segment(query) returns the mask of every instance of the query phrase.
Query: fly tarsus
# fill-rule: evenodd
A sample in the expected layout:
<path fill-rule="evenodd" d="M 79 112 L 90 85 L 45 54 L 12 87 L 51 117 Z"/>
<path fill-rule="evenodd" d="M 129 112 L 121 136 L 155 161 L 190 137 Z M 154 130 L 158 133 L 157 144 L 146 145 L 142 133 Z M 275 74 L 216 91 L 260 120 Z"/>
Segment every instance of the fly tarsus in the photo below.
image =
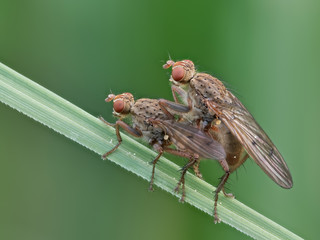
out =
<path fill-rule="evenodd" d="M 230 174 L 230 172 L 229 170 L 225 172 L 225 173 L 221 179 L 220 183 L 219 184 L 216 189 L 214 199 L 214 223 L 220 223 L 221 221 L 221 220 L 218 216 L 217 209 L 218 199 L 218 195 L 221 190 L 223 190 L 224 193 L 224 186 L 228 179 Z"/>
<path fill-rule="evenodd" d="M 193 169 L 195 174 L 198 178 L 203 179 L 202 175 L 199 169 L 200 160 L 199 162 L 199 160 L 193 165 Z"/>
<path fill-rule="evenodd" d="M 118 148 L 122 142 L 122 140 L 119 129 L 119 125 L 117 124 L 115 124 L 115 128 L 118 142 L 115 147 L 114 147 L 109 151 L 102 155 L 102 159 L 105 160 L 107 157 L 109 155 L 114 152 L 114 151 L 118 149 Z"/>
<path fill-rule="evenodd" d="M 222 191 L 225 197 L 234 199 L 235 197 L 232 193 L 228 193 L 226 192 L 224 187 L 223 186 Z"/>
<path fill-rule="evenodd" d="M 150 180 L 149 191 L 153 191 L 154 176 L 155 174 L 155 167 L 159 159 L 163 153 L 163 152 L 162 148 L 161 151 L 159 148 L 159 152 L 157 156 L 151 163 L 153 164 L 152 171 L 151 179 Z"/>

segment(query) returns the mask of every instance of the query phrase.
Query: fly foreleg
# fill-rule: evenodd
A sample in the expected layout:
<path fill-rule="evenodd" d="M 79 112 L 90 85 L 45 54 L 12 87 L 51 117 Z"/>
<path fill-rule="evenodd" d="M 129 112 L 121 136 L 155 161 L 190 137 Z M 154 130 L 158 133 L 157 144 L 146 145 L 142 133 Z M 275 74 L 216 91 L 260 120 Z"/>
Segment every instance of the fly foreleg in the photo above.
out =
<path fill-rule="evenodd" d="M 192 107 L 188 106 L 178 103 L 174 102 L 164 99 L 159 99 L 159 104 L 161 108 L 161 109 L 168 117 L 173 118 L 173 115 L 171 114 L 176 114 L 181 115 L 179 114 L 187 113 L 191 111 Z"/>
<path fill-rule="evenodd" d="M 186 91 L 179 87 L 174 85 L 172 85 L 171 88 L 172 94 L 175 102 L 178 103 L 180 102 L 179 99 L 185 102 L 188 97 L 188 95 Z"/>
<path fill-rule="evenodd" d="M 102 155 L 102 159 L 106 159 L 106 157 L 115 151 L 120 145 L 122 141 L 121 135 L 120 134 L 119 127 L 123 128 L 123 129 L 131 135 L 135 137 L 142 137 L 142 134 L 140 130 L 133 128 L 128 125 L 124 122 L 120 120 L 116 121 L 115 125 L 108 122 L 101 117 L 99 117 L 100 120 L 106 124 L 106 125 L 115 127 L 116 134 L 118 142 L 115 147 L 114 147 L 109 151 Z"/>

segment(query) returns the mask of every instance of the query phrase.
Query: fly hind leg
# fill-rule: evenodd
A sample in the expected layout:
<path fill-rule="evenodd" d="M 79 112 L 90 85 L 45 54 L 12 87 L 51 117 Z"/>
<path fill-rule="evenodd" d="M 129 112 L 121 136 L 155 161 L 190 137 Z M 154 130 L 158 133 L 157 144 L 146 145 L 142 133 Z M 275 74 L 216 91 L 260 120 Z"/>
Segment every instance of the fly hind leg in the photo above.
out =
<path fill-rule="evenodd" d="M 219 184 L 218 185 L 215 191 L 214 202 L 214 221 L 215 223 L 219 223 L 221 221 L 219 217 L 218 218 L 217 210 L 218 196 L 220 191 L 223 190 L 224 186 L 227 181 L 229 177 L 230 173 L 229 167 L 226 160 L 221 160 L 219 162 L 223 168 L 225 172 L 225 173 L 222 177 Z"/>
<path fill-rule="evenodd" d="M 179 190 L 182 183 L 182 195 L 180 201 L 183 202 L 184 202 L 186 194 L 185 191 L 185 175 L 190 167 L 194 166 L 194 164 L 198 161 L 199 157 L 197 154 L 194 154 L 189 160 L 189 161 L 186 165 L 182 167 L 181 171 L 181 176 L 176 188 L 175 187 L 175 192 L 179 193 Z"/>
<path fill-rule="evenodd" d="M 186 195 L 185 190 L 185 175 L 188 169 L 194 165 L 199 159 L 199 155 L 197 154 L 191 154 L 191 153 L 173 149 L 169 148 L 164 148 L 164 151 L 174 155 L 184 157 L 189 159 L 188 163 L 181 169 L 181 176 L 176 188 L 173 190 L 178 193 L 181 185 L 182 185 L 182 195 L 180 199 L 181 202 L 185 202 L 184 201 Z"/>
<path fill-rule="evenodd" d="M 242 152 L 245 150 L 241 151 L 238 155 L 240 156 L 240 161 L 238 161 L 236 165 L 229 165 L 230 169 L 230 172 L 234 172 L 238 167 L 242 165 L 243 167 L 243 164 L 249 156 L 246 152 Z M 233 194 L 231 193 L 226 193 L 224 186 L 222 189 L 223 194 L 227 197 L 230 198 L 235 198 Z"/>

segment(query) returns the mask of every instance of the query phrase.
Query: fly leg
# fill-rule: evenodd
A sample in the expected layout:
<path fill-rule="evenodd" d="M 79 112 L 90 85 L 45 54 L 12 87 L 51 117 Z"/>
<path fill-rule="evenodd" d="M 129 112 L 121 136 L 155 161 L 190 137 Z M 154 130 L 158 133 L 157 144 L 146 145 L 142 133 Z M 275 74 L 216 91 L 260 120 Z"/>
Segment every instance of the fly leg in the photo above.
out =
<path fill-rule="evenodd" d="M 171 116 L 172 116 L 171 112 L 168 111 L 168 109 L 175 113 L 179 115 L 182 113 L 186 113 L 190 112 L 192 108 L 191 106 L 187 106 L 179 103 L 174 102 L 164 99 L 159 99 L 159 104 L 161 108 L 161 109 L 164 113 L 170 117 Z"/>
<path fill-rule="evenodd" d="M 232 167 L 231 165 L 230 170 L 232 172 L 238 167 L 241 165 L 248 159 L 249 156 L 246 152 L 241 158 L 237 166 L 236 167 Z M 222 190 L 225 196 L 230 198 L 234 198 L 234 195 L 231 193 L 226 193 L 224 188 L 223 186 Z"/>
<path fill-rule="evenodd" d="M 182 202 L 184 202 L 185 196 L 185 175 L 188 169 L 192 166 L 198 161 L 199 157 L 200 156 L 192 156 L 189 160 L 189 162 L 180 170 L 182 170 L 181 177 L 176 188 L 175 187 L 175 192 L 179 192 L 180 185 L 182 184 L 182 196 L 180 200 Z"/>
<path fill-rule="evenodd" d="M 197 177 L 201 179 L 203 178 L 201 173 L 199 169 L 199 166 L 200 162 L 198 158 L 197 162 L 193 165 L 194 172 Z"/>
<path fill-rule="evenodd" d="M 179 98 L 182 100 L 185 102 L 188 97 L 186 96 L 188 95 L 186 91 L 179 87 L 174 85 L 172 85 L 171 88 L 172 94 L 175 102 L 179 104 Z M 179 97 L 178 99 L 178 95 Z"/>
<path fill-rule="evenodd" d="M 151 178 L 150 182 L 149 191 L 153 191 L 153 185 L 155 172 L 155 168 L 156 164 L 163 153 L 163 149 L 159 144 L 155 144 L 153 145 L 154 149 L 158 152 L 158 155 L 156 157 L 152 162 L 153 165 Z"/>
<path fill-rule="evenodd" d="M 116 123 L 115 124 L 111 124 L 101 117 L 98 118 L 107 125 L 110 126 L 115 127 L 116 133 L 117 138 L 118 142 L 114 148 L 102 155 L 102 159 L 106 159 L 106 157 L 115 151 L 120 145 L 122 141 L 121 135 L 120 134 L 119 127 L 123 128 L 124 130 L 130 134 L 135 137 L 142 137 L 142 134 L 140 130 L 132 128 L 124 122 L 120 120 L 116 121 Z"/>
<path fill-rule="evenodd" d="M 186 92 L 180 88 L 173 85 L 171 88 L 174 100 L 176 101 L 174 102 L 164 99 L 159 99 L 159 104 L 163 112 L 170 117 L 171 116 L 172 116 L 171 112 L 168 111 L 168 109 L 179 115 L 182 113 L 187 113 L 191 111 L 193 109 L 192 104 L 192 100 L 188 97 Z M 179 95 L 181 99 L 182 97 L 183 102 L 187 102 L 188 104 L 189 105 L 180 104 L 179 101 L 178 97 Z"/>
<path fill-rule="evenodd" d="M 230 173 L 230 171 L 226 160 L 221 160 L 219 162 L 223 168 L 225 172 L 225 173 L 222 177 L 219 184 L 218 185 L 215 192 L 214 201 L 214 221 L 215 223 L 219 223 L 221 221 L 219 217 L 218 218 L 217 209 L 218 195 L 219 193 L 223 188 L 229 177 Z"/>
<path fill-rule="evenodd" d="M 227 193 L 225 190 L 223 186 L 222 191 L 225 196 L 226 197 L 231 198 L 235 198 L 233 194 L 231 193 Z"/>
<path fill-rule="evenodd" d="M 182 195 L 180 201 L 183 203 L 186 195 L 185 192 L 185 175 L 188 169 L 192 166 L 198 161 L 199 157 L 199 155 L 197 154 L 191 154 L 187 152 L 184 152 L 182 151 L 169 148 L 163 148 L 164 151 L 174 155 L 184 157 L 189 159 L 189 162 L 181 169 L 182 171 L 181 176 L 176 188 L 173 190 L 178 193 L 181 185 L 182 183 Z"/>

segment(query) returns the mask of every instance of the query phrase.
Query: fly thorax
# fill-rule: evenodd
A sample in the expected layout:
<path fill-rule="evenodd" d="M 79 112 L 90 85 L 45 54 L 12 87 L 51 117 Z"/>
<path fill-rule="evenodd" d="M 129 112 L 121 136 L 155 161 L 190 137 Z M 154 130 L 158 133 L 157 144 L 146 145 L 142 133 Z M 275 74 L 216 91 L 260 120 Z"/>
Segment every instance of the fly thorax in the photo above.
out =
<path fill-rule="evenodd" d="M 204 98 L 213 100 L 220 99 L 224 99 L 226 94 L 227 94 L 227 91 L 225 87 L 222 83 L 222 82 L 210 75 L 205 73 L 199 73 L 195 75 L 195 76 L 190 82 L 190 86 L 195 89 L 196 92 Z"/>
<path fill-rule="evenodd" d="M 150 118 L 159 119 L 166 119 L 167 117 L 162 111 L 157 99 L 149 99 L 143 98 L 145 99 L 138 99 L 135 103 L 131 110 L 132 114 L 138 116 L 143 117 L 146 119 Z"/>

